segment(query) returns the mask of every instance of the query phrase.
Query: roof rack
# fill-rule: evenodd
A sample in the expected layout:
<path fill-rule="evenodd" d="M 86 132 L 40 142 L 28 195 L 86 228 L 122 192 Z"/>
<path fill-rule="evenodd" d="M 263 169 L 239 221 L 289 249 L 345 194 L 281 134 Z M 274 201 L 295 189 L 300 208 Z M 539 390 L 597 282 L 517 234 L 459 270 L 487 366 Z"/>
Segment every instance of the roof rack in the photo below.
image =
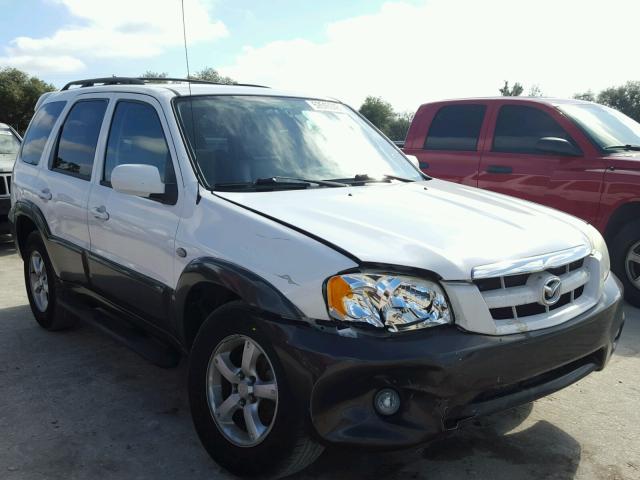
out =
<path fill-rule="evenodd" d="M 263 88 L 270 88 L 263 85 L 254 84 L 236 83 L 230 84 L 198 79 L 177 78 L 165 77 L 137 77 L 138 80 L 142 80 L 144 82 L 154 81 L 155 82 L 181 82 L 199 84 L 223 85 L 236 86 L 254 87 Z"/>
<path fill-rule="evenodd" d="M 197 79 L 174 78 L 166 77 L 117 77 L 112 77 L 79 80 L 67 83 L 61 90 L 68 90 L 73 86 L 79 86 L 80 88 L 101 85 L 144 85 L 150 82 L 180 82 L 200 84 L 221 85 L 266 88 L 270 88 L 266 86 L 254 84 L 227 84 Z"/>
<path fill-rule="evenodd" d="M 112 77 L 89 79 L 73 81 L 68 83 L 61 89 L 62 91 L 67 90 L 72 86 L 87 87 L 96 86 L 97 84 L 106 85 L 130 84 L 140 85 L 144 85 L 145 82 L 137 78 L 123 77 L 116 77 Z"/>

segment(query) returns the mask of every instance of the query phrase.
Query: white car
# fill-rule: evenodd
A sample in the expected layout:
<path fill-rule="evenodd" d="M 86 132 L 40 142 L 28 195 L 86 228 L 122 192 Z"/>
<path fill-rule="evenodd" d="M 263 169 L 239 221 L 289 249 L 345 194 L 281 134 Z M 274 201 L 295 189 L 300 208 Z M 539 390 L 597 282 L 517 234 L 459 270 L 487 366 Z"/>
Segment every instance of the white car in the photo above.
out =
<path fill-rule="evenodd" d="M 404 154 L 351 108 L 337 101 L 252 86 L 185 83 L 148 84 L 139 79 L 113 78 L 76 81 L 40 100 L 15 167 L 10 220 L 22 259 L 32 312 L 40 325 L 52 330 L 68 327 L 79 317 L 94 322 L 161 366 L 175 365 L 180 354 L 189 355 L 189 394 L 194 425 L 206 449 L 219 464 L 238 475 L 281 476 L 300 470 L 313 461 L 327 444 L 394 449 L 428 442 L 466 419 L 537 399 L 604 367 L 614 350 L 624 322 L 619 282 L 609 270 L 609 255 L 600 233 L 581 220 L 528 202 L 425 177 Z"/>
<path fill-rule="evenodd" d="M 17 132 L 7 124 L 0 123 L 0 234 L 8 233 L 9 227 L 7 220 L 10 207 L 10 196 L 12 172 L 14 164 L 20 145 L 21 138 Z"/>

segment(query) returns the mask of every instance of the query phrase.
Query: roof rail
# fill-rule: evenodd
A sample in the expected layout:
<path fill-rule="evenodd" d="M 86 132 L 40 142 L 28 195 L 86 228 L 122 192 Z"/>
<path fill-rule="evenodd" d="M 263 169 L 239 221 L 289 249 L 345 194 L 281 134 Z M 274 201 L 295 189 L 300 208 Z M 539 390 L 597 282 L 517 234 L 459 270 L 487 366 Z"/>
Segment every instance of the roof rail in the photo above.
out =
<path fill-rule="evenodd" d="M 147 82 L 151 81 L 156 82 L 180 82 L 200 84 L 222 85 L 237 86 L 253 87 L 264 88 L 270 88 L 267 86 L 255 84 L 237 83 L 230 84 L 226 83 L 215 82 L 206 80 L 198 79 L 162 77 L 137 77 L 137 79 Z"/>
<path fill-rule="evenodd" d="M 79 86 L 80 88 L 101 85 L 143 85 L 152 82 L 180 82 L 200 84 L 220 85 L 241 86 L 247 87 L 270 88 L 266 86 L 254 84 L 225 84 L 205 80 L 195 79 L 176 78 L 166 77 L 110 77 L 80 80 L 69 82 L 60 90 L 68 90 L 73 86 Z"/>
<path fill-rule="evenodd" d="M 97 84 L 105 85 L 132 84 L 142 85 L 145 83 L 143 81 L 137 78 L 125 77 L 117 77 L 113 76 L 115 77 L 110 77 L 80 80 L 75 81 L 67 83 L 61 90 L 68 90 L 71 86 L 88 87 L 94 86 Z"/>

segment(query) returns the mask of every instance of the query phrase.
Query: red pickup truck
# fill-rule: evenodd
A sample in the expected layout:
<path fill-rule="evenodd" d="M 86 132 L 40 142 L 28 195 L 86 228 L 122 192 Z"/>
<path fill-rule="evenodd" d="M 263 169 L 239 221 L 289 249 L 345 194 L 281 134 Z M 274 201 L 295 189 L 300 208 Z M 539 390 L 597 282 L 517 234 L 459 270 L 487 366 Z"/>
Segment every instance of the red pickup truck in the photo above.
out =
<path fill-rule="evenodd" d="M 404 144 L 405 153 L 416 156 L 423 171 L 432 176 L 518 197 L 565 211 L 590 222 L 603 233 L 609 247 L 613 270 L 624 283 L 626 300 L 640 307 L 640 124 L 616 110 L 592 102 L 538 98 L 500 97 L 442 101 L 422 105 L 416 113 Z"/>

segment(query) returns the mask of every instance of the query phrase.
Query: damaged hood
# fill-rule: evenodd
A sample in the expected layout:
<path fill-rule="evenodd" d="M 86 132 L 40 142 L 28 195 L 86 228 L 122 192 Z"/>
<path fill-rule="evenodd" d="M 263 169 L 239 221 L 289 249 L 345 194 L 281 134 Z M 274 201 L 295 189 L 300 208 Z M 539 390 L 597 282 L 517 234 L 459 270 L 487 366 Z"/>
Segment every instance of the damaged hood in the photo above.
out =
<path fill-rule="evenodd" d="M 589 244 L 585 222 L 569 215 L 525 201 L 487 191 L 433 179 L 425 182 L 378 184 L 354 187 L 258 192 L 214 192 L 219 196 L 300 229 L 345 251 L 363 262 L 413 267 L 433 271 L 446 280 L 469 280 L 473 267 L 513 259 L 519 259 Z"/>

